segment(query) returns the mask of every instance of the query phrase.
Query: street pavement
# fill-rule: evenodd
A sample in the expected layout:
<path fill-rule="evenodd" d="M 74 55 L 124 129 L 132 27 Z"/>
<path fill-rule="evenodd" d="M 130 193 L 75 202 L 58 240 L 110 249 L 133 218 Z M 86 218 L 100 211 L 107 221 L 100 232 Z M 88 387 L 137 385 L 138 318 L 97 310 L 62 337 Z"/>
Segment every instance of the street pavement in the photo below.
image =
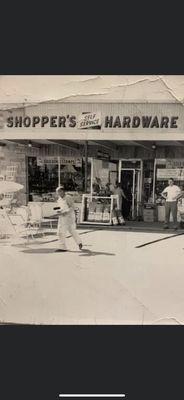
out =
<path fill-rule="evenodd" d="M 51 234 L 26 242 L 11 242 L 1 239 L 0 246 L 0 323 L 63 324 L 135 324 L 141 325 L 152 324 L 184 324 L 184 236 L 179 232 L 152 232 L 114 231 L 94 228 L 94 229 L 79 230 L 83 243 L 83 251 L 79 251 L 72 238 L 67 238 L 68 252 L 64 253 L 55 253 L 58 246 L 57 237 Z"/>

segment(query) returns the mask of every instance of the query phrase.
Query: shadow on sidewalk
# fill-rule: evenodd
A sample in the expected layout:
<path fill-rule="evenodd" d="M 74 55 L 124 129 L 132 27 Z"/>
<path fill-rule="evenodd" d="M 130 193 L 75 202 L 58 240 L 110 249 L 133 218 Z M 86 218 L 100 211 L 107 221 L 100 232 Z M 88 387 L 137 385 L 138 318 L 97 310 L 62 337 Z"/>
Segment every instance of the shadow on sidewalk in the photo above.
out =
<path fill-rule="evenodd" d="M 115 253 L 103 252 L 99 252 L 93 251 L 86 249 L 81 250 L 83 251 L 73 251 L 69 250 L 65 253 L 64 254 L 71 253 L 78 253 L 80 257 L 87 257 L 104 255 L 111 256 L 115 256 Z M 22 251 L 23 253 L 30 254 L 51 254 L 56 253 L 54 254 L 59 254 L 62 256 L 63 253 L 57 253 L 56 250 L 57 249 L 49 248 L 39 248 L 37 249 L 27 249 Z"/>

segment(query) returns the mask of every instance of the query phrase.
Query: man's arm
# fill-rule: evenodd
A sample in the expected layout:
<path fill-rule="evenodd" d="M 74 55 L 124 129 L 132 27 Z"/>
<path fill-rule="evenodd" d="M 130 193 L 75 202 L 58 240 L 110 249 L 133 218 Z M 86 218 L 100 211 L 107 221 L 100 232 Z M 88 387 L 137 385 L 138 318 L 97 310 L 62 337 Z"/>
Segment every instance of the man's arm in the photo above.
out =
<path fill-rule="evenodd" d="M 167 197 L 167 191 L 168 190 L 164 189 L 161 194 L 161 195 L 165 200 Z"/>

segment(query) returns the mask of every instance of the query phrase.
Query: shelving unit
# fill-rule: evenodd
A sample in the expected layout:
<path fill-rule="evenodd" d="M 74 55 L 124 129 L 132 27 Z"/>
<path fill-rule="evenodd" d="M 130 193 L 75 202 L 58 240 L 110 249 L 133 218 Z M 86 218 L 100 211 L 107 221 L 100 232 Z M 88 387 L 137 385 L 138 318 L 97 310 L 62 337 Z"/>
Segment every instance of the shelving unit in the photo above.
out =
<path fill-rule="evenodd" d="M 119 209 L 119 196 L 117 195 L 105 196 L 97 196 L 89 194 L 84 194 L 82 198 L 82 203 L 80 221 L 81 224 L 104 225 L 111 225 L 112 223 L 112 213 L 114 209 Z M 96 214 L 97 215 L 98 211 L 95 211 L 95 204 L 97 208 L 100 203 L 102 206 L 102 210 L 98 212 L 103 215 L 104 210 L 108 205 L 109 211 L 109 219 L 106 221 L 96 219 L 93 221 L 88 219 L 89 213 L 90 204 L 94 203 L 94 219 Z"/>

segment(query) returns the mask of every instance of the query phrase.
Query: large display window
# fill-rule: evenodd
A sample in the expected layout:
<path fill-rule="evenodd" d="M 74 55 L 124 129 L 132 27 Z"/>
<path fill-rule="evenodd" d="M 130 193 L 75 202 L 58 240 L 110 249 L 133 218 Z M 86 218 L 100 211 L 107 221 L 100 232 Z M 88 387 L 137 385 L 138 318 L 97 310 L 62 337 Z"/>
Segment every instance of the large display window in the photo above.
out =
<path fill-rule="evenodd" d="M 164 201 L 162 197 L 161 198 L 161 194 L 163 190 L 168 184 L 168 182 L 169 178 L 173 178 L 176 185 L 177 184 L 183 191 L 184 183 L 184 160 L 182 159 L 155 159 L 155 164 L 154 168 L 155 172 L 154 177 L 154 201 L 158 204 L 162 204 Z"/>
<path fill-rule="evenodd" d="M 169 178 L 173 178 L 176 185 L 180 187 L 183 192 L 184 186 L 184 159 L 155 159 L 154 168 L 154 173 L 153 196 L 153 201 L 157 206 L 158 221 L 163 222 L 165 219 L 165 201 L 161 194 L 165 187 L 168 186 L 168 182 Z M 180 207 L 183 206 L 183 200 L 181 199 L 178 203 L 178 222 L 180 219 Z M 172 216 L 171 219 L 172 222 Z"/>
<path fill-rule="evenodd" d="M 28 183 L 29 201 L 44 201 L 55 200 L 55 192 L 57 187 L 61 184 L 65 184 L 66 191 L 73 192 L 84 193 L 85 189 L 85 167 L 83 158 L 55 157 L 49 157 L 45 158 L 39 157 L 28 157 Z M 87 168 L 87 193 L 91 191 L 91 161 L 89 158 Z"/>
<path fill-rule="evenodd" d="M 105 193 L 108 197 L 111 193 L 112 189 L 113 189 L 118 178 L 118 163 L 117 161 L 113 161 L 97 159 L 94 158 L 92 161 L 92 182 L 91 193 L 98 195 L 105 195 Z"/>

